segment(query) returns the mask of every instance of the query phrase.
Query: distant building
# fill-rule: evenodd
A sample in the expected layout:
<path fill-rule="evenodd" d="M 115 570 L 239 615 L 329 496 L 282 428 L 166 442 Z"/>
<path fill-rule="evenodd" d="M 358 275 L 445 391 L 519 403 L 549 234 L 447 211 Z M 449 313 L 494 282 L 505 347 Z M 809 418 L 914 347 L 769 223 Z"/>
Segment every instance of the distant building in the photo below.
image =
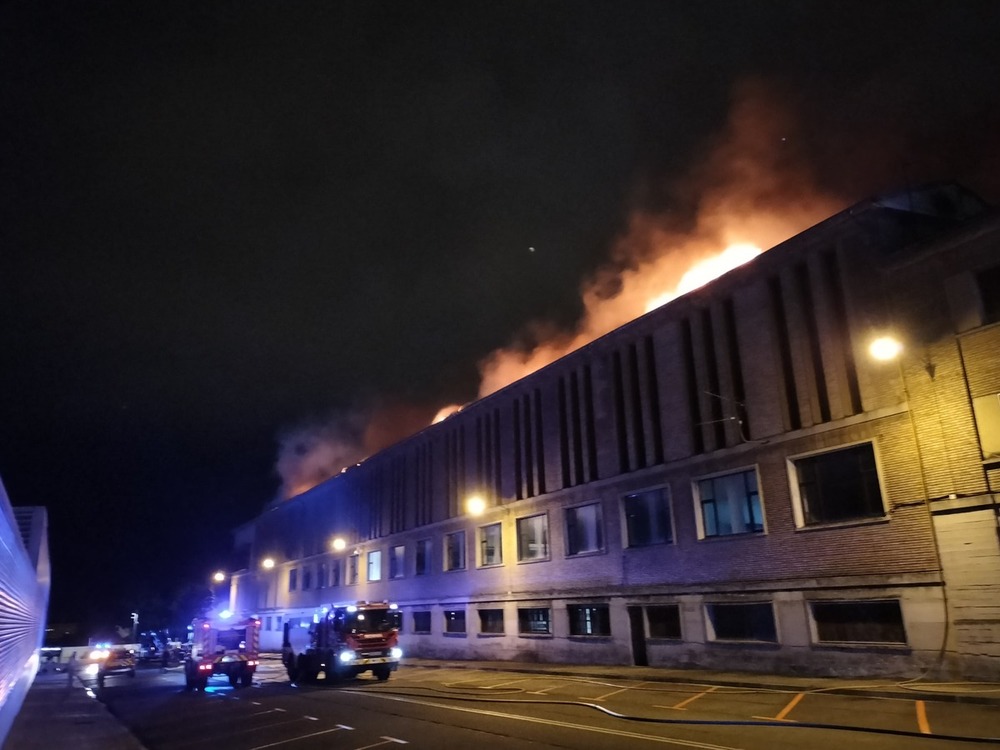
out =
<path fill-rule="evenodd" d="M 402 644 L 409 654 L 429 657 L 658 665 L 839 674 L 915 674 L 923 670 L 996 678 L 1000 655 L 1000 216 L 954 185 L 935 185 L 861 202 L 763 254 L 759 258 L 617 330 L 287 502 L 271 506 L 238 534 L 249 567 L 232 578 L 230 605 L 261 614 L 265 648 L 279 648 L 283 623 L 307 626 L 316 607 L 346 600 L 394 600 L 404 613 Z M 470 515 L 465 502 L 474 495 L 485 503 L 482 515 Z M 881 337 L 883 347 L 876 360 L 868 347 Z"/>
<path fill-rule="evenodd" d="M 44 508 L 12 508 L 2 484 L 0 484 L 0 746 L 2 746 L 39 667 L 38 654 L 43 639 L 50 583 L 50 565 L 48 548 L 47 515 Z"/>

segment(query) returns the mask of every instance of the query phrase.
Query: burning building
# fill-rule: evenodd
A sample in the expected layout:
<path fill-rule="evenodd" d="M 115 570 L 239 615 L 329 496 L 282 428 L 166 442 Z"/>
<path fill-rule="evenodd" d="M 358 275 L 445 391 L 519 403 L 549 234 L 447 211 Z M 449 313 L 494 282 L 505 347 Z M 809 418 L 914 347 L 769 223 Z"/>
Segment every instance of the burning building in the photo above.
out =
<path fill-rule="evenodd" d="M 995 675 L 1000 659 L 1000 632 L 995 613 L 1000 590 L 1000 215 L 955 185 L 932 185 L 861 202 L 790 238 L 747 263 L 642 315 L 284 503 L 273 504 L 237 535 L 248 567 L 232 577 L 229 605 L 263 617 L 262 646 L 278 649 L 284 624 L 310 621 L 315 608 L 337 601 L 391 599 L 404 612 L 402 646 L 417 656 L 714 667 L 843 674 L 913 673 L 930 668 L 965 676 Z"/>

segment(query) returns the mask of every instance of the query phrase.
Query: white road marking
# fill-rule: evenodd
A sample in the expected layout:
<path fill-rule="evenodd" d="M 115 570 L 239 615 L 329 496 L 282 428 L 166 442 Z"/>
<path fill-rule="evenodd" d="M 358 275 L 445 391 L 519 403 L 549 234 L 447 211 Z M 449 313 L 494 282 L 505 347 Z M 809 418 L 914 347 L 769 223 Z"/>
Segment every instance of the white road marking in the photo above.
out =
<path fill-rule="evenodd" d="M 314 717 L 306 715 L 306 716 L 303 717 L 308 720 L 316 721 L 320 720 L 316 717 Z"/>
<path fill-rule="evenodd" d="M 390 737 L 382 736 L 381 739 L 385 741 L 354 748 L 353 750 L 370 750 L 368 749 L 391 743 L 404 744 L 408 744 L 408 741 Z"/>
<path fill-rule="evenodd" d="M 327 734 L 338 731 L 345 728 L 339 725 L 332 729 L 317 732 L 292 738 L 290 738 L 252 748 L 249 750 L 263 750 L 266 748 L 274 747 L 308 738 Z"/>
<path fill-rule="evenodd" d="M 429 706 L 451 711 L 497 717 L 512 720 L 565 728 L 620 737 L 706 750 L 740 750 L 740 748 L 701 742 L 603 728 L 596 726 L 588 726 L 555 720 L 538 718 L 483 709 L 477 709 L 460 706 L 456 706 L 430 701 L 357 690 L 345 690 L 345 692 L 377 699 Z"/>

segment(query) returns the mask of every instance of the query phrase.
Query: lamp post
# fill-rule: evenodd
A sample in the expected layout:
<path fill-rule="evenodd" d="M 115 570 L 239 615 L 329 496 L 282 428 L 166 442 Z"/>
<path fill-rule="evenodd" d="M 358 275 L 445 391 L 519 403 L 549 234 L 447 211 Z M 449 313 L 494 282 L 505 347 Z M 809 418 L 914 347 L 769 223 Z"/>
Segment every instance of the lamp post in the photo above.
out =
<path fill-rule="evenodd" d="M 486 511 L 487 504 L 484 498 L 478 494 L 468 497 L 465 503 L 466 512 L 471 516 L 476 517 L 480 516 Z"/>

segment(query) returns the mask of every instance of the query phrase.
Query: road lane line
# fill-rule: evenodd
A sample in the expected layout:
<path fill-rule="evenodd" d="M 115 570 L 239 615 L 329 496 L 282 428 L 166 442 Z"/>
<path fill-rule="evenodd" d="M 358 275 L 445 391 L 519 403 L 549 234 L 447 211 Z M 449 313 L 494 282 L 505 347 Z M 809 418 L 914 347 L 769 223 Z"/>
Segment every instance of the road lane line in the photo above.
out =
<path fill-rule="evenodd" d="M 250 750 L 263 750 L 274 747 L 312 737 L 328 734 L 334 732 L 339 731 L 343 728 L 339 725 L 334 728 L 292 738 L 282 740 L 268 744 L 250 748 Z"/>
<path fill-rule="evenodd" d="M 802 699 L 807 694 L 803 693 L 799 693 L 793 698 L 777 716 L 773 717 L 754 716 L 755 719 L 763 719 L 777 721 L 783 721 L 791 723 L 795 723 L 795 720 L 791 720 L 785 718 L 791 711 Z"/>
<path fill-rule="evenodd" d="M 609 697 L 626 691 L 640 686 L 645 683 L 641 682 L 634 686 L 627 686 L 613 691 L 601 696 L 595 698 L 591 698 L 581 697 L 580 700 L 589 700 L 602 701 Z"/>
<path fill-rule="evenodd" d="M 917 721 L 920 732 L 924 734 L 932 734 L 927 715 L 925 701 L 921 700 L 915 701 L 916 707 Z"/>
<path fill-rule="evenodd" d="M 545 719 L 484 709 L 476 709 L 439 703 L 434 701 L 414 699 L 405 697 L 365 691 L 348 689 L 343 692 L 358 695 L 362 695 L 370 698 L 435 707 L 444 710 L 488 716 L 517 721 L 578 730 L 581 731 L 647 741 L 667 745 L 674 745 L 702 750 L 742 750 L 736 747 L 703 742 L 651 735 L 594 726 L 590 726 L 550 719 Z"/>
<path fill-rule="evenodd" d="M 684 700 L 673 706 L 662 706 L 656 705 L 655 708 L 668 708 L 678 710 L 686 710 L 686 706 L 698 699 L 718 689 L 719 686 L 713 686 L 702 692 L 692 696 L 685 700 Z"/>
<path fill-rule="evenodd" d="M 319 719 L 316 717 L 305 715 L 304 718 L 308 720 L 314 721 L 318 721 Z"/>
<path fill-rule="evenodd" d="M 506 686 L 515 684 L 520 682 L 524 682 L 527 678 L 522 678 L 514 680 L 498 683 L 493 685 L 483 686 L 482 685 L 483 689 L 493 689 Z"/>
<path fill-rule="evenodd" d="M 363 747 L 355 748 L 352 750 L 370 750 L 370 749 L 391 743 L 408 744 L 408 741 L 390 737 L 382 736 L 381 739 L 385 741 L 362 746 Z"/>

